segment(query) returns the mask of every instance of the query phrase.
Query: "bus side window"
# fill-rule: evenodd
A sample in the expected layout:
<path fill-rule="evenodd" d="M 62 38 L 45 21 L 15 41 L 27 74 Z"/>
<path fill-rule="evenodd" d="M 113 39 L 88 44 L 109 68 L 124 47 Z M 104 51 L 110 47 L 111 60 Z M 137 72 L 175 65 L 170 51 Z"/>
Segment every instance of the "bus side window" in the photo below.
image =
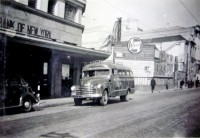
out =
<path fill-rule="evenodd" d="M 130 71 L 128 69 L 126 72 L 126 76 L 130 76 Z"/>
<path fill-rule="evenodd" d="M 112 73 L 115 77 L 118 73 L 119 72 L 115 69 L 112 69 Z"/>
<path fill-rule="evenodd" d="M 122 71 L 122 76 L 125 76 L 125 70 Z"/>
<path fill-rule="evenodd" d="M 120 70 L 118 70 L 118 75 L 121 76 L 122 75 L 122 71 Z"/>
<path fill-rule="evenodd" d="M 133 76 L 133 72 L 131 70 L 130 72 L 130 76 Z"/>

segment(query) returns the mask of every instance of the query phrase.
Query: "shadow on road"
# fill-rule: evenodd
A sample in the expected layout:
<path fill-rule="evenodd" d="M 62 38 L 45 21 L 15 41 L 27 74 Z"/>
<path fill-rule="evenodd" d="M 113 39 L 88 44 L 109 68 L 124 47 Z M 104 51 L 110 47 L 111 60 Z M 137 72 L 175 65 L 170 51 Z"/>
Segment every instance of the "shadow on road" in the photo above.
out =
<path fill-rule="evenodd" d="M 0 116 L 5 116 L 6 114 L 6 116 L 10 115 L 23 114 L 26 112 L 21 112 L 23 111 L 19 108 L 21 107 L 17 107 L 15 108 L 1 109 L 0 110 Z M 33 109 L 31 112 L 42 110 L 44 109 L 40 109 L 36 108 L 38 109 Z"/>
<path fill-rule="evenodd" d="M 91 99 L 91 101 L 86 101 L 81 105 L 79 106 L 101 106 L 99 102 L 98 101 L 94 101 L 94 103 Z M 107 104 L 107 105 L 116 104 L 123 103 L 122 100 L 121 102 L 119 98 L 110 98 Z M 130 98 L 130 101 L 134 100 L 132 99 L 134 98 Z"/>

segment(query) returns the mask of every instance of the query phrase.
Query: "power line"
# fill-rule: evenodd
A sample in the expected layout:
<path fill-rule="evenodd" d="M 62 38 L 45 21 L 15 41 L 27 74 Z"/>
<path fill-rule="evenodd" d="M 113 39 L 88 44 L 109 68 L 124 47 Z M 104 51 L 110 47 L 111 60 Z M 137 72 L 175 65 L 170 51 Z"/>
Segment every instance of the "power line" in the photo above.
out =
<path fill-rule="evenodd" d="M 102 0 L 114 8 L 121 12 L 125 14 L 129 17 L 139 22 L 145 26 L 149 28 L 151 28 L 149 26 L 143 23 L 137 19 L 133 17 L 131 16 L 133 15 L 131 15 L 125 11 L 120 8 L 117 7 L 106 0 Z"/>
<path fill-rule="evenodd" d="M 199 25 L 199 21 L 197 19 L 190 10 L 184 3 L 182 0 L 179 0 L 179 1 L 185 8 L 193 18 Z"/>

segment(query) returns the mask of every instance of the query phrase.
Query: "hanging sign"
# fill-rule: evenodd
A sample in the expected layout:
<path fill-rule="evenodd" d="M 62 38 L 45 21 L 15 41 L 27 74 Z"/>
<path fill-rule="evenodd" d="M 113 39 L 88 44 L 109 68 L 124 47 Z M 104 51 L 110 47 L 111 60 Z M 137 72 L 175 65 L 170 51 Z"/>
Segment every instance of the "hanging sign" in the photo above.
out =
<path fill-rule="evenodd" d="M 136 54 L 141 52 L 143 47 L 143 45 L 141 39 L 137 38 L 131 38 L 128 43 L 128 49 L 131 53 Z"/>

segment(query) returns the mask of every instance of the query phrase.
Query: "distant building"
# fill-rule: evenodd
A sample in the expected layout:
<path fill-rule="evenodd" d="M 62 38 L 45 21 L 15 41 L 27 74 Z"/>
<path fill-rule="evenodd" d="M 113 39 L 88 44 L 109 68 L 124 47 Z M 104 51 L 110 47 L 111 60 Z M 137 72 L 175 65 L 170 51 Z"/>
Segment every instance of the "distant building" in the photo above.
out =
<path fill-rule="evenodd" d="M 199 65 L 200 61 L 198 58 L 200 54 L 198 50 L 198 45 L 200 39 L 199 34 L 200 30 L 199 25 L 195 27 L 184 28 L 182 27 L 172 27 L 159 29 L 140 32 L 130 32 L 122 35 L 122 42 L 115 44 L 115 53 L 116 61 L 127 65 L 132 67 L 134 73 L 136 77 L 136 84 L 143 87 L 138 89 L 148 89 L 143 85 L 147 85 L 150 83 L 148 78 L 156 77 L 158 82 L 161 87 L 157 89 L 163 89 L 164 83 L 166 79 L 170 81 L 171 87 L 179 87 L 179 83 L 182 78 L 186 81 L 193 79 L 198 76 L 200 76 L 199 72 L 200 68 Z M 131 38 L 138 38 L 142 40 L 143 44 L 143 50 L 139 53 L 131 53 L 128 49 L 128 43 Z M 109 46 L 107 51 L 110 51 Z"/>
<path fill-rule="evenodd" d="M 1 0 L 0 3 L 0 73 L 0 94 L 3 94 L 5 89 L 5 79 L 17 75 L 21 75 L 33 87 L 34 91 L 40 91 L 42 97 L 58 97 L 70 95 L 70 85 L 80 83 L 81 67 L 87 62 L 95 60 L 99 60 L 107 58 L 110 55 L 107 53 L 85 48 L 82 47 L 82 34 L 84 30 L 84 27 L 81 23 L 81 17 L 85 10 L 86 4 L 86 0 Z"/>
<path fill-rule="evenodd" d="M 165 80 L 170 79 L 171 88 L 173 85 L 173 79 L 172 81 L 173 75 L 173 56 L 166 53 L 157 49 L 155 45 L 144 44 L 141 52 L 137 53 L 131 53 L 128 49 L 128 41 L 124 41 L 124 42 L 117 43 L 114 48 L 115 54 L 115 62 L 121 63 L 131 68 L 133 72 L 135 79 L 136 89 L 139 91 L 150 91 L 150 81 L 152 77 L 155 77 L 156 83 L 157 81 L 157 85 L 156 90 L 164 89 L 165 87 Z"/>
<path fill-rule="evenodd" d="M 133 68 L 137 68 L 138 72 L 134 72 L 136 77 L 156 77 L 161 85 L 164 84 L 164 79 L 170 78 L 172 86 L 178 87 L 180 79 L 184 79 L 185 81 L 197 79 L 195 78 L 200 76 L 200 53 L 199 49 L 200 41 L 200 28 L 197 24 L 197 26 L 187 28 L 179 27 L 172 27 L 159 29 L 140 32 L 130 32 L 122 35 L 122 43 L 116 45 L 116 55 L 117 59 L 121 62 L 125 63 Z M 142 52 L 137 54 L 131 54 L 127 49 L 127 44 L 130 39 L 135 37 L 141 39 L 144 45 Z M 144 84 L 144 79 L 140 82 L 138 78 L 138 85 L 149 84 L 148 78 Z M 147 71 L 149 76 L 145 73 L 145 69 L 150 71 Z M 125 53 L 121 52 L 125 50 Z M 146 67 L 140 67 L 142 66 L 148 66 Z M 147 51 L 147 46 L 149 48 Z"/>

